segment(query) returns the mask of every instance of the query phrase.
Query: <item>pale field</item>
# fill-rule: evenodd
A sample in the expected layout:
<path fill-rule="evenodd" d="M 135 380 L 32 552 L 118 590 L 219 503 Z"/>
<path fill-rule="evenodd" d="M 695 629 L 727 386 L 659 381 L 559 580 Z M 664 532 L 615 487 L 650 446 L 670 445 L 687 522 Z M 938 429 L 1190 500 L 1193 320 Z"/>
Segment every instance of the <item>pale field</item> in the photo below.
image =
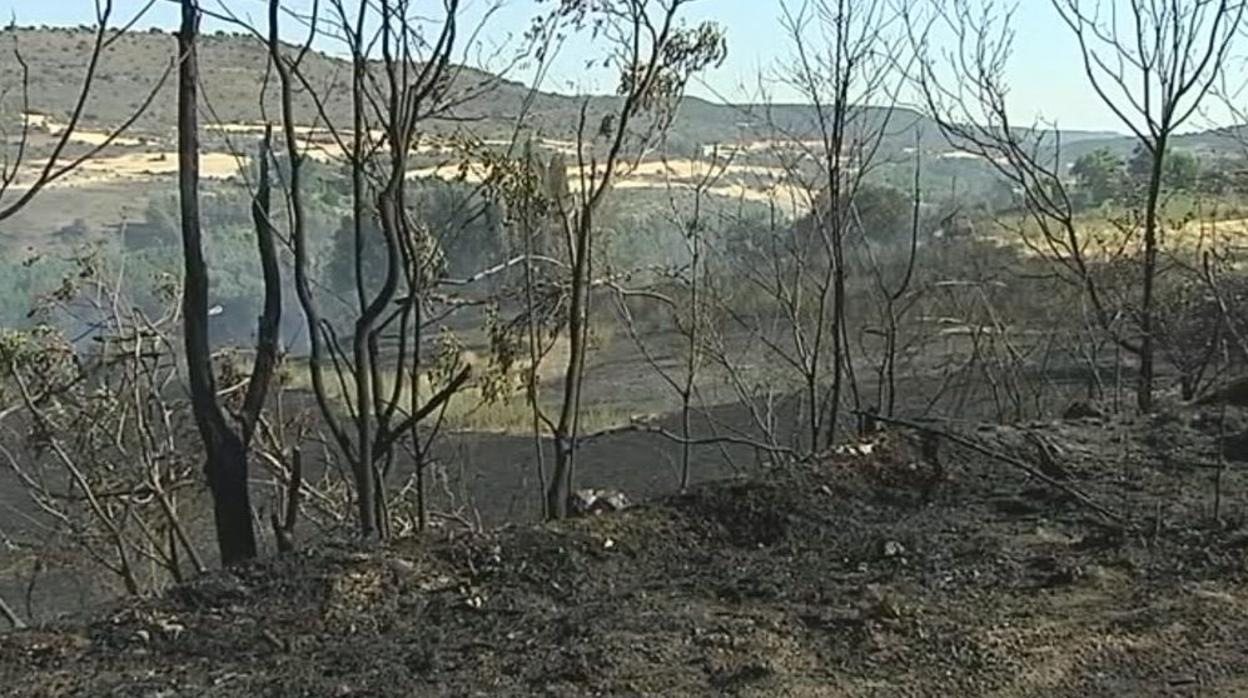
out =
<path fill-rule="evenodd" d="M 635 167 L 629 167 L 627 173 L 632 176 L 659 177 L 669 177 L 679 180 L 699 180 L 709 177 L 716 178 L 722 169 L 724 176 L 742 176 L 747 175 L 772 181 L 782 181 L 787 179 L 787 172 L 782 168 L 757 165 L 730 164 L 726 167 L 713 164 L 707 160 L 674 159 L 642 161 Z"/>
<path fill-rule="evenodd" d="M 1248 218 L 1213 219 L 1205 218 L 1164 226 L 1159 237 L 1161 251 L 1197 259 L 1203 252 L 1225 252 L 1240 255 L 1248 250 Z M 1078 222 L 1077 230 L 1081 241 L 1083 257 L 1090 262 L 1104 262 L 1138 251 L 1142 245 L 1142 233 L 1138 230 L 1123 230 L 1102 218 L 1086 218 Z M 1017 248 L 1024 256 L 1052 256 L 1052 252 L 1044 243 L 1035 225 L 1029 225 L 1024 229 L 1031 242 L 1027 243 L 1019 232 L 997 226 L 982 232 L 999 244 Z"/>
<path fill-rule="evenodd" d="M 773 151 L 780 151 L 791 152 L 795 150 L 810 150 L 824 147 L 821 140 L 803 140 L 799 141 L 764 139 L 760 139 L 741 144 L 721 145 L 709 145 L 703 146 L 703 154 L 709 156 L 717 150 L 722 156 L 732 152 L 753 153 L 763 153 Z"/>
<path fill-rule="evenodd" d="M 749 164 L 714 165 L 702 159 L 652 159 L 639 162 L 622 161 L 617 165 L 615 186 L 622 189 L 690 191 L 700 186 L 709 195 L 753 202 L 778 201 L 782 209 L 796 216 L 808 207 L 805 187 L 791 183 L 783 168 Z M 53 184 L 59 188 L 87 188 L 104 185 L 136 183 L 147 179 L 172 176 L 177 173 L 177 153 L 166 146 L 165 150 L 135 152 L 142 143 L 139 139 L 123 136 L 114 139 L 111 146 Z M 300 146 L 309 158 L 321 162 L 343 162 L 345 158 L 331 132 L 324 127 L 300 125 L 295 129 L 301 138 Z M 408 177 L 482 183 L 489 174 L 484 166 L 474 162 L 464 167 L 448 158 L 446 163 L 409 170 Z M 202 152 L 199 165 L 202 178 L 226 180 L 238 175 L 242 161 L 234 152 Z M 255 123 L 217 123 L 204 125 L 205 131 L 250 138 L 264 133 L 266 125 Z M 454 154 L 456 146 L 447 139 L 426 138 L 413 149 L 421 155 Z M 85 145 L 102 145 L 108 138 L 108 132 L 78 128 L 71 140 Z M 539 138 L 537 145 L 550 151 L 575 154 L 576 143 L 564 140 Z M 54 135 L 64 126 L 39 113 L 28 115 L 31 125 Z M 18 181 L 30 181 L 37 176 L 43 162 L 27 162 Z M 576 191 L 581 185 L 582 173 L 576 164 L 568 166 L 568 184 Z M 756 142 L 741 147 L 755 152 L 778 147 L 776 142 Z M 496 147 L 509 145 L 505 140 L 485 140 L 483 144 Z M 246 153 L 241 143 L 230 142 L 229 147 Z M 600 178 L 604 171 L 600 165 L 595 172 L 585 174 Z M 382 139 L 382 132 L 369 133 L 373 139 Z M 343 132 L 341 138 L 350 138 L 350 132 Z"/>
<path fill-rule="evenodd" d="M 54 139 L 60 138 L 68 124 L 56 121 L 50 115 L 35 113 L 26 113 L 21 116 L 21 121 L 16 125 L 20 129 L 23 122 L 31 128 L 46 132 L 49 138 Z M 69 137 L 69 142 L 79 143 L 94 146 L 102 145 L 109 141 L 109 132 L 79 128 L 75 130 Z M 111 144 L 120 147 L 134 147 L 142 145 L 142 141 L 138 138 L 121 135 L 112 138 Z"/>
<path fill-rule="evenodd" d="M 685 159 L 621 163 L 617 168 L 614 187 L 618 189 L 690 192 L 700 188 L 708 195 L 757 203 L 776 202 L 781 210 L 792 216 L 799 215 L 809 208 L 809 192 L 803 184 L 791 182 L 782 168 L 753 165 L 729 165 L 712 169 L 707 162 Z M 416 178 L 436 177 L 441 179 L 480 183 L 487 178 L 488 172 L 484 166 L 472 164 L 465 168 L 458 163 L 449 162 L 410 170 L 408 176 Z M 577 165 L 567 167 L 567 182 L 572 191 L 579 191 L 582 185 L 582 172 Z M 598 168 L 592 173 L 595 178 L 603 176 L 606 168 Z"/>
<path fill-rule="evenodd" d="M 531 432 L 533 413 L 525 397 L 528 359 L 518 360 L 505 377 L 501 377 L 501 391 L 491 399 L 485 399 L 481 377 L 498 371 L 491 368 L 488 359 L 471 350 L 459 351 L 457 369 L 468 365 L 474 372 L 467 385 L 449 400 L 442 416 L 442 424 L 447 430 L 502 434 L 523 434 Z M 567 365 L 569 350 L 566 338 L 560 336 L 542 360 L 537 373 L 540 389 L 540 403 L 548 415 L 557 410 L 557 385 Z M 589 405 L 581 419 L 582 428 L 592 431 L 627 424 L 635 415 L 609 405 Z M 312 384 L 310 371 L 304 362 L 293 362 L 283 369 L 282 385 L 288 389 L 303 392 L 310 392 Z M 346 406 L 348 397 L 354 395 L 354 382 L 346 375 L 341 382 L 332 370 L 326 370 L 326 392 L 330 401 Z M 411 405 L 411 377 L 409 371 L 400 376 L 404 384 L 398 390 L 400 405 Z M 427 372 L 419 376 L 418 387 L 421 398 L 425 399 L 438 388 Z M 383 369 L 381 394 L 391 395 L 396 375 L 393 370 Z"/>
<path fill-rule="evenodd" d="M 791 218 L 802 215 L 810 206 L 809 188 L 791 178 L 784 168 L 754 164 L 715 165 L 704 159 L 674 158 L 619 162 L 614 186 L 620 189 L 668 191 L 685 195 L 700 187 L 706 195 L 756 203 L 776 203 L 783 214 Z M 135 137 L 119 136 L 111 145 L 53 184 L 54 188 L 67 189 L 123 185 L 177 175 L 177 153 L 167 146 L 162 151 L 139 150 L 143 143 Z M 1248 218 L 1217 219 L 1198 217 L 1183 224 L 1168 224 L 1162 235 L 1163 249 L 1175 253 L 1198 254 L 1205 250 L 1244 251 L 1248 245 Z M 410 169 L 408 177 L 481 183 L 489 176 L 485 166 L 475 162 L 463 167 L 452 159 L 457 146 L 446 138 L 424 138 L 414 150 L 421 155 L 448 154 L 446 163 Z M 1102 217 L 1091 215 L 1079 221 L 1085 256 L 1091 261 L 1108 259 L 1133 246 L 1122 242 L 1130 236 Z M 343 152 L 327 128 L 301 125 L 296 129 L 307 157 L 320 162 L 344 162 Z M 233 153 L 210 151 L 200 155 L 200 173 L 206 179 L 225 180 L 238 176 L 243 159 Z M 1018 232 L 991 225 L 989 230 L 977 231 L 1006 246 L 1016 246 L 1028 255 L 1042 254 L 1032 245 L 1026 244 Z M 65 126 L 45 115 L 27 113 L 26 118 L 41 142 L 54 140 Z M 206 125 L 204 130 L 239 136 L 258 136 L 264 132 L 265 124 L 221 123 Z M 733 146 L 738 152 L 761 152 L 786 148 L 818 146 L 817 142 L 790 143 L 762 140 Z M 94 147 L 105 143 L 110 135 L 105 131 L 77 129 L 70 141 Z M 576 144 L 572 141 L 541 139 L 536 143 L 547 150 L 575 154 Z M 14 187 L 33 180 L 42 168 L 43 162 L 26 162 Z M 567 169 L 568 184 L 575 192 L 581 187 L 582 173 L 574 161 Z M 508 146 L 507 140 L 483 140 L 485 146 Z M 953 158 L 978 156 L 956 151 L 943 156 Z M 1025 229 L 1034 241 L 1038 239 L 1034 225 Z M 604 172 L 600 165 L 589 176 L 600 178 Z M 377 131 L 369 136 L 379 139 L 384 135 Z M 229 144 L 239 150 L 244 150 L 238 142 Z"/>
<path fill-rule="evenodd" d="M 82 163 L 78 168 L 57 180 L 51 186 L 57 188 L 90 188 L 94 186 L 143 181 L 148 179 L 176 175 L 178 165 L 177 152 L 163 152 L 120 153 L 116 155 L 101 154 Z M 232 154 L 228 153 L 205 152 L 200 155 L 200 173 L 203 178 L 223 180 L 234 177 L 239 171 L 239 159 Z M 15 184 L 20 187 L 22 182 L 33 181 L 44 163 L 28 163 Z"/>
<path fill-rule="evenodd" d="M 778 211 L 789 217 L 795 217 L 808 210 L 806 190 L 796 185 L 772 184 L 774 185 L 720 184 L 701 188 L 704 193 L 713 196 L 755 203 L 776 203 Z M 616 181 L 614 188 L 622 190 L 665 190 L 669 187 L 676 192 L 695 192 L 698 188 L 698 183 L 686 180 L 656 181 L 652 179 L 628 178 Z"/>
<path fill-rule="evenodd" d="M 69 141 L 94 146 L 99 146 L 109 142 L 109 146 L 120 147 L 137 147 L 143 145 L 139 138 L 118 135 L 109 140 L 109 133 L 96 131 L 82 130 L 75 130 L 70 136 Z M 58 129 L 51 134 L 53 138 L 61 136 L 62 132 Z"/>

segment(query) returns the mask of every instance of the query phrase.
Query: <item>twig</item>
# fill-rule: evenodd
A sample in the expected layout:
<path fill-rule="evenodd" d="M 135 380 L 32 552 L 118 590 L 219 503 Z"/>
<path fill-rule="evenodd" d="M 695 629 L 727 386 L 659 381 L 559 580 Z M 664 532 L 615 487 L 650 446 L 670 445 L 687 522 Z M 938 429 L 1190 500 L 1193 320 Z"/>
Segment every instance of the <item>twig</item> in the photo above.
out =
<path fill-rule="evenodd" d="M 288 483 L 284 510 L 284 514 L 280 514 L 276 511 L 271 512 L 271 523 L 278 549 L 282 553 L 293 552 L 295 548 L 293 536 L 297 521 L 302 496 L 302 464 L 301 451 L 295 449 L 291 461 L 291 470 Z"/>
<path fill-rule="evenodd" d="M 748 438 L 725 435 L 697 438 L 687 438 L 656 425 L 640 424 L 636 423 L 605 429 L 578 437 L 577 444 L 583 446 L 585 442 L 612 435 L 632 432 L 654 434 L 679 444 L 690 445 L 704 445 L 731 444 L 752 448 L 773 454 L 785 455 L 794 460 L 801 460 L 802 456 L 796 450 L 784 446 L 769 444 Z"/>
<path fill-rule="evenodd" d="M 2 596 L 0 596 L 0 615 L 4 615 L 14 630 L 22 630 L 27 628 L 26 623 L 15 613 Z"/>

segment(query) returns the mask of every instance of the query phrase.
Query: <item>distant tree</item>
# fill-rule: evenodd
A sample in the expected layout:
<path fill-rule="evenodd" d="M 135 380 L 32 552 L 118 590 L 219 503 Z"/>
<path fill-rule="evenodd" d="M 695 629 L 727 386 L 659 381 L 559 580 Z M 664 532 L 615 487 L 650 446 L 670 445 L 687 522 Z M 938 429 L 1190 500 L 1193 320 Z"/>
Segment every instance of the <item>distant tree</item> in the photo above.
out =
<path fill-rule="evenodd" d="M 1200 193 L 1217 196 L 1232 194 L 1237 191 L 1236 173 L 1237 163 L 1223 161 L 1218 163 L 1202 167 L 1198 177 L 1197 189 Z"/>
<path fill-rule="evenodd" d="M 81 241 L 90 232 L 90 228 L 82 218 L 75 218 L 71 224 L 63 226 L 53 233 L 55 237 L 62 240 L 74 242 Z"/>
<path fill-rule="evenodd" d="M 500 260 L 504 252 L 503 247 L 501 214 L 496 205 L 469 185 L 432 179 L 412 183 L 409 198 L 408 214 L 419 233 L 411 242 L 425 247 L 428 264 L 424 283 L 431 283 L 444 274 L 469 275 Z M 329 282 L 334 291 L 343 294 L 352 294 L 355 284 L 355 256 L 356 232 L 354 218 L 345 215 L 334 233 L 331 254 L 326 264 Z M 379 292 L 386 276 L 387 252 L 384 235 L 376 216 L 367 216 L 362 226 L 363 240 L 361 263 L 366 291 Z M 406 293 L 406 281 L 400 278 L 399 285 Z"/>
<path fill-rule="evenodd" d="M 674 134 L 668 134 L 665 138 L 664 149 L 667 155 L 674 158 L 692 158 L 697 157 L 702 154 L 703 149 L 702 144 L 692 137 Z"/>
<path fill-rule="evenodd" d="M 910 232 L 914 205 L 912 196 L 894 187 L 869 183 L 863 183 L 854 194 L 853 201 L 849 203 L 861 229 L 861 234 L 867 239 L 874 243 L 888 244 L 906 238 Z"/>
<path fill-rule="evenodd" d="M 821 212 L 808 214 L 797 220 L 793 227 L 799 249 L 807 249 L 817 254 L 822 246 L 819 224 L 832 211 L 842 211 L 847 220 L 846 228 L 874 244 L 886 244 L 896 241 L 910 233 L 913 202 L 909 195 L 892 186 L 862 181 L 853 191 L 842 192 L 840 205 L 834 207 L 830 206 L 827 191 L 819 196 Z"/>
<path fill-rule="evenodd" d="M 543 418 L 556 445 L 554 468 L 547 485 L 545 514 L 551 518 L 563 518 L 568 512 L 569 499 L 575 489 L 576 455 L 580 429 L 581 391 L 585 375 L 590 322 L 590 292 L 593 285 L 596 239 L 602 230 L 596 217 L 619 172 L 628 166 L 632 153 L 643 153 L 659 141 L 675 116 L 675 109 L 689 80 L 705 69 L 721 63 L 726 47 L 718 26 L 708 21 L 690 28 L 677 19 L 689 0 L 604 0 L 600 2 L 564 2 L 554 13 L 577 29 L 590 27 L 611 39 L 609 64 L 620 70 L 617 107 L 601 121 L 598 137 L 604 144 L 602 158 L 587 166 L 585 138 L 578 140 L 578 179 L 584 184 L 559 206 L 563 237 L 568 240 L 568 270 L 563 280 L 568 296 L 562 320 L 569 340 L 567 361 L 562 378 L 562 393 L 557 418 Z"/>
<path fill-rule="evenodd" d="M 330 256 L 326 264 L 326 278 L 331 289 L 345 297 L 354 292 L 356 284 L 355 271 L 357 262 L 355 249 L 357 233 L 355 219 L 350 216 L 344 216 L 335 231 Z M 365 292 L 379 293 L 384 283 L 388 261 L 384 234 L 376 216 L 367 216 L 359 226 L 363 239 L 359 260 Z M 433 255 L 434 263 L 428 266 L 426 275 L 432 277 L 442 276 L 447 269 L 439 246 L 425 251 L 427 255 Z M 435 237 L 422 233 L 419 242 L 424 245 L 437 244 Z M 401 293 L 409 293 L 408 284 L 404 278 L 397 283 Z M 421 230 L 425 230 L 423 223 L 418 223 Z M 427 283 L 432 279 L 426 278 L 423 282 Z"/>
<path fill-rule="evenodd" d="M 1121 196 L 1125 182 L 1125 172 L 1126 164 L 1122 158 L 1105 147 L 1079 157 L 1072 167 L 1071 172 L 1075 177 L 1080 190 L 1089 206 L 1098 206 Z"/>
<path fill-rule="evenodd" d="M 775 224 L 766 207 L 745 208 L 739 215 L 727 216 L 716 228 L 719 239 L 717 246 L 724 254 L 730 264 L 749 264 L 754 262 L 761 263 L 765 260 L 766 246 L 772 238 L 772 229 Z"/>
<path fill-rule="evenodd" d="M 320 285 L 313 282 L 308 169 L 309 159 L 295 127 L 302 119 L 295 107 L 294 93 L 314 90 L 305 69 L 315 31 L 296 49 L 281 40 L 282 1 L 268 0 L 267 44 L 279 97 L 287 173 L 289 234 L 295 291 L 306 325 L 309 351 L 307 364 L 319 414 L 351 473 L 360 536 L 366 540 L 388 537 L 391 519 L 386 496 L 386 478 L 394 469 L 398 446 L 404 438 L 414 444 L 418 528 L 426 521 L 423 478 L 428 441 L 418 436 L 419 427 L 465 384 L 472 372 L 469 366 L 447 368 L 442 386 L 431 394 L 421 394 L 420 377 L 431 365 L 422 347 L 430 323 L 425 314 L 433 296 L 427 280 L 441 274 L 429 259 L 439 246 L 416 215 L 421 209 L 411 168 L 426 122 L 486 88 L 479 85 L 462 87 L 451 59 L 461 52 L 460 37 L 476 35 L 460 25 L 461 0 L 446 0 L 438 20 L 411 20 L 404 2 L 359 3 L 353 19 L 340 2 L 324 21 L 313 8 L 312 27 L 328 21 L 334 32 L 346 37 L 351 67 L 349 131 L 331 122 L 324 125 L 342 147 L 348 168 L 350 217 L 343 236 L 350 244 L 348 316 L 334 320 L 321 315 Z M 328 391 L 334 377 L 339 385 L 350 385 L 347 410 Z M 370 244 L 378 247 L 383 261 L 378 272 L 370 268 Z M 376 148 L 375 132 L 389 147 Z M 386 375 L 411 379 L 383 381 Z M 314 100 L 323 105 L 324 94 Z"/>
<path fill-rule="evenodd" d="M 177 204 L 171 199 L 161 196 L 155 196 L 149 200 L 142 220 L 126 222 L 121 229 L 123 248 L 128 251 L 152 249 L 172 248 L 180 243 L 180 235 L 176 214 L 169 209 Z"/>
<path fill-rule="evenodd" d="M 434 180 L 412 187 L 413 214 L 428 230 L 432 239 L 444 256 L 445 269 L 453 275 L 468 275 L 499 261 L 504 254 L 501 212 L 497 204 L 489 200 L 475 187 L 460 183 Z"/>
<path fill-rule="evenodd" d="M 1161 175 L 1162 188 L 1168 191 L 1193 191 L 1199 188 L 1200 184 L 1202 168 L 1198 157 L 1188 152 L 1171 150 L 1167 152 Z M 1128 170 L 1132 183 L 1142 189 L 1147 185 L 1153 164 L 1153 155 L 1143 148 L 1137 146 L 1128 165 Z"/>
<path fill-rule="evenodd" d="M 1163 180 L 1172 191 L 1192 191 L 1198 188 L 1200 182 L 1202 167 L 1200 160 L 1196 155 L 1181 151 L 1176 151 L 1171 153 L 1166 161 Z"/>

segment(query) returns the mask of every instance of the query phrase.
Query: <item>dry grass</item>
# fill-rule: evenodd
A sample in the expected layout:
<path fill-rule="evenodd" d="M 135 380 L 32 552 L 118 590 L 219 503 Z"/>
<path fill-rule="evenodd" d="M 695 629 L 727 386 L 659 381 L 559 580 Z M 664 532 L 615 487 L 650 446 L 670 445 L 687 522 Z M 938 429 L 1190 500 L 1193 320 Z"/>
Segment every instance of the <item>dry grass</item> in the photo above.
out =
<path fill-rule="evenodd" d="M 441 426 L 450 431 L 521 435 L 533 433 L 533 413 L 521 389 L 515 389 L 502 396 L 487 398 L 480 385 L 472 384 L 467 386 L 449 400 L 441 416 Z M 580 419 L 581 431 L 595 431 L 627 424 L 631 415 L 624 410 L 605 405 L 590 405 L 583 410 Z M 288 367 L 284 383 L 285 389 L 311 392 L 311 377 L 306 365 Z M 327 390 L 330 400 L 341 407 L 344 411 L 348 409 L 347 395 L 352 395 L 354 383 L 347 378 L 345 388 L 334 378 Z M 403 378 L 406 385 L 400 389 L 400 405 L 410 405 L 411 397 L 410 380 L 406 374 Z M 382 375 L 382 391 L 389 396 L 394 384 L 395 373 L 387 372 Z M 420 395 L 425 396 L 432 394 L 430 376 L 426 374 L 421 376 L 419 383 Z M 553 414 L 559 405 L 549 397 L 542 400 L 542 409 L 548 414 Z M 432 416 L 426 424 L 432 424 L 437 420 Z"/>
<path fill-rule="evenodd" d="M 1198 256 L 1206 250 L 1240 252 L 1248 247 L 1248 217 L 1223 218 L 1211 213 L 1202 213 L 1187 220 L 1170 220 L 1163 227 L 1160 237 L 1162 250 L 1166 253 L 1187 256 Z M 1082 251 L 1088 262 L 1105 262 L 1135 253 L 1142 248 L 1142 235 L 1139 229 L 1116 223 L 1109 214 L 1099 212 L 1080 216 L 1077 220 L 1077 227 L 1083 247 Z M 1043 237 L 1036 223 L 1028 221 L 1022 227 L 994 225 L 983 233 L 1002 246 L 1017 248 L 1025 257 L 1049 256 L 1053 253 L 1044 243 Z"/>
<path fill-rule="evenodd" d="M 525 395 L 523 366 L 517 366 L 503 379 L 504 387 L 487 392 L 481 378 L 475 378 L 449 400 L 441 417 L 443 427 L 452 431 L 477 432 L 503 434 L 532 434 L 533 414 Z M 627 424 L 632 414 L 617 405 L 586 405 L 581 414 L 581 428 L 583 432 L 600 430 Z M 539 379 L 545 387 L 559 380 L 561 368 L 566 365 L 568 348 L 566 340 L 561 337 L 545 358 L 539 370 Z M 310 371 L 306 363 L 299 361 L 285 366 L 282 383 L 285 389 L 311 393 L 312 385 Z M 346 375 L 341 382 L 332 371 L 327 373 L 327 397 L 345 411 L 354 395 L 354 382 Z M 471 351 L 463 351 L 460 355 L 461 365 L 471 366 L 478 377 L 494 372 L 486 360 Z M 417 387 L 419 399 L 426 399 L 442 386 L 427 372 L 420 376 Z M 545 413 L 554 414 L 558 408 L 556 392 L 548 387 L 541 391 L 540 405 Z M 398 392 L 400 404 L 406 407 L 411 405 L 412 391 L 410 373 L 405 372 L 398 379 L 404 381 Z M 396 377 L 395 371 L 387 369 L 381 375 L 381 392 L 389 396 L 393 393 Z"/>
<path fill-rule="evenodd" d="M 85 162 L 81 166 L 52 184 L 53 188 L 87 189 L 122 183 L 142 183 L 151 180 L 175 175 L 178 167 L 177 153 L 170 151 L 149 152 L 145 151 L 132 151 L 115 154 L 102 154 Z M 229 179 L 239 174 L 239 160 L 231 153 L 205 152 L 200 155 L 200 175 L 207 179 Z M 18 186 L 23 182 L 33 181 L 44 166 L 44 162 L 32 161 L 24 166 L 22 176 L 18 178 Z M 110 148 L 109 153 L 118 152 Z"/>
<path fill-rule="evenodd" d="M 55 184 L 60 188 L 86 189 L 109 184 L 136 184 L 177 174 L 177 155 L 164 140 L 123 136 L 115 139 L 110 147 Z M 807 192 L 799 185 L 793 184 L 783 168 L 743 163 L 726 166 L 706 192 L 713 196 L 749 202 L 777 201 L 795 217 L 808 209 Z M 632 190 L 688 191 L 701 184 L 712 166 L 707 160 L 676 158 L 619 163 L 615 187 Z M 410 169 L 409 177 L 481 183 L 489 173 L 479 162 L 461 166 L 456 157 L 457 147 L 447 139 L 430 135 L 415 148 L 416 153 L 433 156 L 446 155 L 446 163 Z M 327 128 L 301 125 L 295 127 L 306 155 L 320 162 L 343 162 L 343 156 Z M 229 179 L 239 173 L 239 160 L 233 152 L 203 151 L 200 160 L 201 176 L 211 179 Z M 266 125 L 252 122 L 222 122 L 206 124 L 204 130 L 235 138 L 251 138 L 263 133 Z M 40 137 L 53 138 L 64 125 L 45 115 L 37 114 L 31 117 Z M 102 144 L 108 137 L 107 131 L 79 128 L 71 139 L 78 144 L 93 146 Z M 574 142 L 555 139 L 540 139 L 538 147 L 573 155 L 577 149 Z M 568 184 L 576 189 L 582 180 L 576 165 L 568 166 Z M 27 162 L 24 178 L 34 177 L 43 162 Z M 508 142 L 496 139 L 484 141 L 486 145 L 503 146 Z M 767 149 L 761 144 L 747 144 L 746 150 Z"/>

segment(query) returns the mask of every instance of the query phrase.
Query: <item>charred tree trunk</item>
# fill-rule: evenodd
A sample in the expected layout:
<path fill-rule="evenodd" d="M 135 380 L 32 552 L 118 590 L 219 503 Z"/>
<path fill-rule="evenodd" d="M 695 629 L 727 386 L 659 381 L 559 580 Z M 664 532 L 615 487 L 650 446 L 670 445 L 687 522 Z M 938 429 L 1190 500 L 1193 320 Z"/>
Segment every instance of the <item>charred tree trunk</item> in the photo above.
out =
<path fill-rule="evenodd" d="M 564 518 L 567 514 L 567 506 L 574 478 L 576 443 L 576 428 L 586 353 L 588 291 L 590 271 L 589 257 L 591 248 L 592 222 L 587 206 L 577 224 L 572 275 L 572 284 L 569 315 L 569 361 L 564 378 L 564 395 L 558 422 L 554 433 L 556 444 L 554 470 L 548 485 L 546 507 L 549 518 Z"/>
<path fill-rule="evenodd" d="M 205 470 L 212 497 L 219 548 L 223 565 L 231 565 L 256 556 L 256 542 L 249 499 L 246 449 L 241 438 L 230 428 L 217 401 L 208 329 L 209 282 L 206 262 L 203 254 L 199 204 L 197 85 L 198 80 L 197 43 L 199 12 L 193 0 L 183 0 L 181 23 L 178 39 L 180 54 L 178 100 L 179 189 L 184 268 L 183 314 L 185 350 L 194 417 L 205 448 Z"/>
<path fill-rule="evenodd" d="M 1164 133 L 1156 141 L 1145 204 L 1144 255 L 1142 267 L 1142 302 L 1140 316 L 1141 341 L 1140 346 L 1140 372 L 1137 390 L 1137 407 L 1141 413 L 1150 413 L 1153 408 L 1153 400 L 1155 363 L 1154 291 L 1157 274 L 1158 244 L 1157 236 L 1158 218 L 1164 163 L 1168 141 Z"/>

